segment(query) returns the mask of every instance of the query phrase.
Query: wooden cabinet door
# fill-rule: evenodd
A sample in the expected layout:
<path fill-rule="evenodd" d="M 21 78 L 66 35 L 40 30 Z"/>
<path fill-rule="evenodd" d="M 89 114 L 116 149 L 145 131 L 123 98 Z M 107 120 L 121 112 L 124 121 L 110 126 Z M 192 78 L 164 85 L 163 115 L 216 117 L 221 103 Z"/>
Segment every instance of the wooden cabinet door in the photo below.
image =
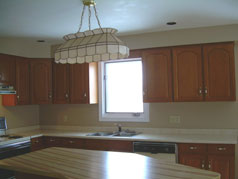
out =
<path fill-rule="evenodd" d="M 189 46 L 177 47 L 173 48 L 173 65 L 174 87 L 174 100 L 177 101 L 202 101 L 203 99 L 202 90 L 203 86 L 202 75 L 202 50 L 200 45 L 195 45 L 197 46 Z"/>
<path fill-rule="evenodd" d="M 16 84 L 17 100 L 17 104 L 20 105 L 25 105 L 30 104 L 30 64 L 28 59 L 20 57 L 18 57 L 16 61 Z"/>
<path fill-rule="evenodd" d="M 16 87 L 15 86 L 15 59 L 16 57 L 14 56 L 2 54 L 0 54 L 0 85 L 8 85 Z"/>
<path fill-rule="evenodd" d="M 52 74 L 52 64 L 51 59 L 34 59 L 30 61 L 31 70 L 31 74 L 30 78 L 31 86 L 31 100 L 32 104 L 47 104 L 51 103 L 52 99 Z"/>
<path fill-rule="evenodd" d="M 179 163 L 182 164 L 198 168 L 203 169 L 207 168 L 206 167 L 206 160 L 207 160 L 205 155 L 199 154 L 179 154 Z"/>
<path fill-rule="evenodd" d="M 234 169 L 235 161 L 234 157 L 230 156 L 223 155 L 225 156 L 219 155 L 208 155 L 208 169 L 212 171 L 217 172 L 221 174 L 221 179 L 234 179 Z"/>
<path fill-rule="evenodd" d="M 204 70 L 205 88 L 206 98 L 204 98 L 208 101 L 232 101 L 236 99 L 235 96 L 235 76 L 234 53 L 234 43 L 221 43 L 219 44 L 211 44 L 203 45 L 204 59 Z"/>
<path fill-rule="evenodd" d="M 69 65 L 67 64 L 58 64 L 54 63 L 53 66 L 53 103 L 56 104 L 65 104 L 69 103 L 69 69 Z"/>
<path fill-rule="evenodd" d="M 172 87 L 171 56 L 171 52 L 169 48 L 162 48 L 160 49 L 156 49 L 146 50 L 142 52 L 143 72 L 143 84 L 144 96 L 143 98 L 144 102 L 165 102 L 172 101 Z"/>
<path fill-rule="evenodd" d="M 83 63 L 85 64 L 76 64 L 70 65 L 70 102 L 74 104 L 88 104 L 89 102 L 89 64 L 87 63 Z"/>

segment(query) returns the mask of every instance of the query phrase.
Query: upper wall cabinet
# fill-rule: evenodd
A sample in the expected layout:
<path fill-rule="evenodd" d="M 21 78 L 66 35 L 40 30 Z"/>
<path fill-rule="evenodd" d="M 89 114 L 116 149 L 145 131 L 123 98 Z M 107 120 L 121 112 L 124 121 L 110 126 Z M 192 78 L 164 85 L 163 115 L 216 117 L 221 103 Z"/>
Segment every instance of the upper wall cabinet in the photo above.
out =
<path fill-rule="evenodd" d="M 34 59 L 30 61 L 31 71 L 30 81 L 31 87 L 31 103 L 34 104 L 50 104 L 52 101 L 52 60 L 50 59 Z"/>
<path fill-rule="evenodd" d="M 201 101 L 203 100 L 202 89 L 203 91 L 202 69 L 202 50 L 201 45 L 197 45 L 195 46 L 187 46 L 177 47 L 173 48 L 173 67 L 174 89 L 174 100 L 177 101 Z"/>
<path fill-rule="evenodd" d="M 17 100 L 16 101 L 18 105 L 25 105 L 30 104 L 30 62 L 28 59 L 21 57 L 17 57 L 16 64 L 16 96 Z"/>
<path fill-rule="evenodd" d="M 69 103 L 69 65 L 67 64 L 59 64 L 53 63 L 53 103 L 56 104 L 65 104 Z"/>
<path fill-rule="evenodd" d="M 54 64 L 53 67 L 53 80 L 54 98 L 53 100 L 54 104 L 65 104 L 69 103 L 74 104 L 93 104 L 98 102 L 98 91 L 97 82 L 98 70 L 97 63 L 86 63 L 82 64 Z"/>
<path fill-rule="evenodd" d="M 234 43 L 220 43 L 218 44 L 208 44 L 203 46 L 204 58 L 204 79 L 205 85 L 204 87 L 205 97 L 207 101 L 232 101 L 236 99 L 235 96 L 235 76 L 234 53 Z"/>
<path fill-rule="evenodd" d="M 159 48 L 157 49 L 153 49 L 145 50 L 142 52 L 143 72 L 143 78 L 144 102 L 165 102 L 172 101 L 172 82 L 171 61 L 171 50 L 168 48 Z"/>
<path fill-rule="evenodd" d="M 15 59 L 16 57 L 14 56 L 2 54 L 0 54 L 0 85 L 8 85 L 16 87 L 15 86 Z"/>

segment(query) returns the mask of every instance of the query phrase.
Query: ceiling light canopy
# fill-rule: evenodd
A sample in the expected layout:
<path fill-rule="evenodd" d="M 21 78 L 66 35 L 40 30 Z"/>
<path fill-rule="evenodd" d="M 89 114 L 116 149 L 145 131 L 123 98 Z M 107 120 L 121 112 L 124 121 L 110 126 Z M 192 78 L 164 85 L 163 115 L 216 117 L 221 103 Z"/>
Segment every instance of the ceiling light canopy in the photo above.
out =
<path fill-rule="evenodd" d="M 129 55 L 129 49 L 116 35 L 117 30 L 113 28 L 102 28 L 98 17 L 96 8 L 96 4 L 94 0 L 83 0 L 83 4 L 84 4 L 82 13 L 81 18 L 79 29 L 77 33 L 71 34 L 66 35 L 63 37 L 65 41 L 63 44 L 58 47 L 55 53 L 55 62 L 64 64 L 69 63 L 69 64 L 82 63 L 88 63 L 93 62 L 113 60 L 127 58 Z M 82 26 L 85 7 L 88 7 L 88 24 L 89 30 L 82 32 L 80 32 Z M 100 28 L 91 30 L 91 7 L 93 7 L 98 24 Z"/>

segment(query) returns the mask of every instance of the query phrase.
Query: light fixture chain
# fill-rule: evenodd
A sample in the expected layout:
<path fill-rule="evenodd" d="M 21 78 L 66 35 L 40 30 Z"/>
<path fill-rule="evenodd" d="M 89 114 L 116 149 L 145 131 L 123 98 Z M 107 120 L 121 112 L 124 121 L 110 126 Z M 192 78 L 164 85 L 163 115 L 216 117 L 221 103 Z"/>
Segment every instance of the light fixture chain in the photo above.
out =
<path fill-rule="evenodd" d="M 91 9 L 89 5 L 88 8 L 88 18 L 89 26 L 89 30 L 91 30 Z"/>
<path fill-rule="evenodd" d="M 85 5 L 84 4 L 83 9 L 81 16 L 80 24 L 78 32 L 80 32 L 80 31 L 82 27 L 83 19 L 85 9 Z"/>
<path fill-rule="evenodd" d="M 96 11 L 96 6 L 92 6 L 94 7 L 95 14 L 98 24 L 100 28 L 101 29 L 102 29 L 98 16 L 97 9 Z"/>

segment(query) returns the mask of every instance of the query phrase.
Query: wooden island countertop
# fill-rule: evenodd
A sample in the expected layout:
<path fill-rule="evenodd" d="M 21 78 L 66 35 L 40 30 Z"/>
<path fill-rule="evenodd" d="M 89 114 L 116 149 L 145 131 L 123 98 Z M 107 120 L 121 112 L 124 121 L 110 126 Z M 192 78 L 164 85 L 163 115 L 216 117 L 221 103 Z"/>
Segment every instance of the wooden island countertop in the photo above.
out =
<path fill-rule="evenodd" d="M 45 149 L 19 156 L 2 160 L 0 160 L 0 168 L 12 170 L 16 172 L 16 178 L 25 179 L 31 178 L 38 179 L 66 178 L 69 179 L 176 179 L 219 179 L 220 175 L 217 173 L 198 169 L 178 164 L 164 163 L 152 158 L 143 156 L 138 154 L 130 153 L 114 152 L 96 151 L 77 149 L 73 149 L 53 147 Z"/>

